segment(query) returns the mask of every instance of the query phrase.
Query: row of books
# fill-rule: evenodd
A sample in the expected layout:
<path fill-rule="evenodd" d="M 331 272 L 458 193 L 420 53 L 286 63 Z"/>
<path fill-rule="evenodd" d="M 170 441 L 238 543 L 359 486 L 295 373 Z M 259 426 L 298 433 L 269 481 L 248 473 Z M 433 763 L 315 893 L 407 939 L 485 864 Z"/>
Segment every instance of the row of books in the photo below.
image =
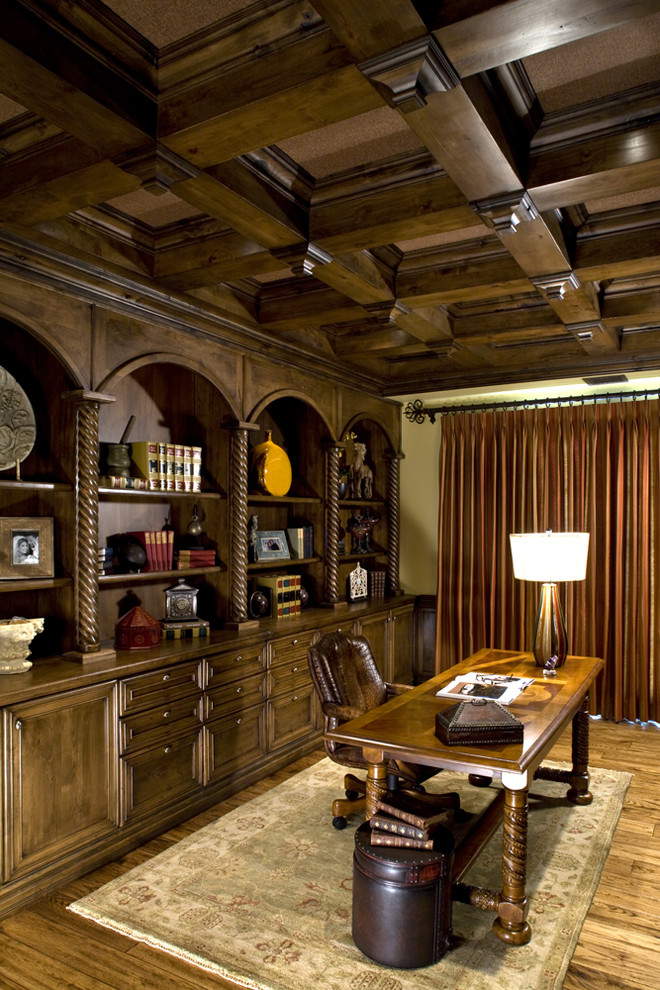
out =
<path fill-rule="evenodd" d="M 207 638 L 210 634 L 210 623 L 206 620 L 197 618 L 189 620 L 174 620 L 166 619 L 161 621 L 161 639 L 166 640 L 186 639 L 199 638 Z"/>
<path fill-rule="evenodd" d="M 134 538 L 140 543 L 145 551 L 147 559 L 145 570 L 152 571 L 173 570 L 174 534 L 172 530 L 158 530 L 154 531 L 130 531 L 126 535 Z"/>
<path fill-rule="evenodd" d="M 113 574 L 115 569 L 114 564 L 114 552 L 112 546 L 98 547 L 98 571 L 100 575 Z"/>
<path fill-rule="evenodd" d="M 140 478 L 147 481 L 149 490 L 192 492 L 201 491 L 202 447 L 166 441 L 136 441 L 131 444 L 131 457 L 135 472 Z"/>
<path fill-rule="evenodd" d="M 301 575 L 275 575 L 259 578 L 259 590 L 268 598 L 271 607 L 270 612 L 271 616 L 278 619 L 291 617 L 301 614 Z"/>
<path fill-rule="evenodd" d="M 388 790 L 376 804 L 376 814 L 370 817 L 370 840 L 372 845 L 432 850 L 439 831 L 445 829 L 452 813 L 450 809 L 438 809 L 437 804 L 433 804 L 433 795 L 403 790 L 392 792 Z"/>
<path fill-rule="evenodd" d="M 301 559 L 310 558 L 314 556 L 314 526 L 310 523 L 305 523 L 287 528 L 286 532 L 292 558 Z"/>
<path fill-rule="evenodd" d="M 196 548 L 189 549 L 179 549 L 174 551 L 174 563 L 175 569 L 191 569 L 203 567 L 215 566 L 216 562 L 216 549 Z"/>

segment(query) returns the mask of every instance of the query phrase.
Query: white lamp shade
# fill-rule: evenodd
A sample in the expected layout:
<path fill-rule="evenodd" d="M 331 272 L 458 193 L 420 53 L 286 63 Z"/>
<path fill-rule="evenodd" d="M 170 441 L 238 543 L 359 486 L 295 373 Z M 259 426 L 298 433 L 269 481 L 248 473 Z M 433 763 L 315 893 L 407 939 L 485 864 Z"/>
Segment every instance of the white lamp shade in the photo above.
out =
<path fill-rule="evenodd" d="M 515 578 L 522 580 L 549 583 L 584 580 L 586 576 L 586 570 L 589 540 L 589 533 L 556 533 L 549 531 L 545 533 L 517 534 L 510 534 L 510 542 Z"/>

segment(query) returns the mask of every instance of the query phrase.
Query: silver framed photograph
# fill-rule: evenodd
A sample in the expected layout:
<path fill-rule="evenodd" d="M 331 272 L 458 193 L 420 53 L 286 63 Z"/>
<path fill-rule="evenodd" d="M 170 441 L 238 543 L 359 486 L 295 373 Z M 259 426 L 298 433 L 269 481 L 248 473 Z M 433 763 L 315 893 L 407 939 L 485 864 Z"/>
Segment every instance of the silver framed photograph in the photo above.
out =
<path fill-rule="evenodd" d="M 290 559 L 290 552 L 285 532 L 283 531 L 258 531 L 256 535 L 256 558 L 257 562 L 282 559 Z"/>

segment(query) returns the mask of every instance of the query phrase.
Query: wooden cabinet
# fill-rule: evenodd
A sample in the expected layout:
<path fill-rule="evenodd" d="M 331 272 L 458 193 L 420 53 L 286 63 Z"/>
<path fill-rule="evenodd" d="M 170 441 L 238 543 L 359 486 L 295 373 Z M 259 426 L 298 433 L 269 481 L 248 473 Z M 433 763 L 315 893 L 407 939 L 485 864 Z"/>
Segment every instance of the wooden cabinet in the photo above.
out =
<path fill-rule="evenodd" d="M 69 859 L 84 857 L 85 850 L 112 834 L 118 826 L 117 781 L 118 754 L 117 737 L 117 693 L 115 684 L 101 684 L 18 704 L 2 711 L 6 778 L 3 805 L 3 881 L 8 882 L 35 872 L 61 866 Z"/>
<path fill-rule="evenodd" d="M 269 643 L 268 745 L 270 750 L 290 745 L 320 727 L 319 708 L 307 661 L 307 652 L 313 637 L 308 634 L 304 636 L 294 635 L 279 637 Z"/>
<path fill-rule="evenodd" d="M 205 698 L 205 782 L 212 783 L 232 778 L 237 773 L 247 773 L 266 753 L 266 704 L 267 690 L 266 649 L 261 641 L 245 648 L 211 656 L 207 661 L 207 682 Z"/>
<path fill-rule="evenodd" d="M 413 664 L 415 652 L 415 612 L 413 602 L 397 607 L 392 607 L 385 611 L 361 616 L 356 625 L 356 632 L 366 637 L 369 641 L 383 679 L 391 683 L 413 683 Z"/>
<path fill-rule="evenodd" d="M 120 764 L 120 799 L 122 824 L 141 816 L 145 816 L 196 796 L 203 785 L 202 719 L 203 715 L 203 665 L 201 661 L 192 660 L 173 667 L 125 678 L 119 682 L 121 759 Z"/>

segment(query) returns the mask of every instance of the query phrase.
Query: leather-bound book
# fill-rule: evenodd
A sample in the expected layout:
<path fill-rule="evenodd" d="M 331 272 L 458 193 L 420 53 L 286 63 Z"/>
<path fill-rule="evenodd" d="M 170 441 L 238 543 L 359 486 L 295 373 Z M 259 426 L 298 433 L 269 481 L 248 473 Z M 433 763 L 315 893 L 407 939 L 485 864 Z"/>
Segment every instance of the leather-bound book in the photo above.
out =
<path fill-rule="evenodd" d="M 478 698 L 473 700 L 459 703 L 437 713 L 435 717 L 435 733 L 438 739 L 446 745 L 472 744 L 481 745 L 504 745 L 512 743 L 522 743 L 524 734 L 523 723 L 498 702 Z"/>
<path fill-rule="evenodd" d="M 380 799 L 376 801 L 376 810 L 417 828 L 425 832 L 425 838 L 430 838 L 432 830 L 445 821 L 451 806 L 438 810 L 437 804 L 432 804 L 434 797 L 437 803 L 437 796 L 403 790 L 384 792 Z M 448 792 L 442 796 L 446 799 L 453 795 L 455 809 L 460 808 L 460 795 L 456 792 Z"/>

